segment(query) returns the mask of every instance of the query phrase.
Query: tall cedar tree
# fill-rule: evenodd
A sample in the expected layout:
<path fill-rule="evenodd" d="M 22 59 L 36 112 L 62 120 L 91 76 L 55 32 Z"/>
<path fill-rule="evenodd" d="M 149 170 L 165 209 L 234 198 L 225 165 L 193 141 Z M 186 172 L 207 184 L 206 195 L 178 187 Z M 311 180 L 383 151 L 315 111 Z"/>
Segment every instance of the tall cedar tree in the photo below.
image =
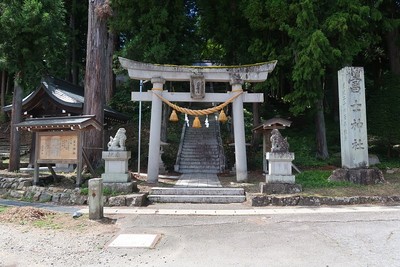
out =
<path fill-rule="evenodd" d="M 0 3 L 0 60 L 7 73 L 15 73 L 14 82 L 13 107 L 12 112 L 10 146 L 11 144 L 10 156 L 9 171 L 14 171 L 19 169 L 20 154 L 20 134 L 13 125 L 20 122 L 22 118 L 21 110 L 23 91 L 22 86 L 28 84 L 36 84 L 40 79 L 41 75 L 49 69 L 58 69 L 57 64 L 64 54 L 64 18 L 65 12 L 62 0 L 31 0 L 29 1 L 6 1 Z"/>
<path fill-rule="evenodd" d="M 110 60 L 108 58 L 108 37 L 107 20 L 113 14 L 108 0 L 89 0 L 88 13 L 87 53 L 86 59 L 85 80 L 85 93 L 84 114 L 89 115 L 95 115 L 95 119 L 102 125 L 104 124 L 104 113 L 105 95 L 108 89 L 110 76 L 109 68 L 111 68 Z M 103 133 L 103 126 L 100 131 L 93 129 L 85 132 L 84 146 L 83 148 L 87 155 L 90 164 L 95 168 L 101 166 L 101 152 L 104 146 Z"/>
<path fill-rule="evenodd" d="M 332 1 L 324 0 L 320 1 L 310 0 L 293 1 L 279 0 L 270 1 L 252 0 L 243 0 L 244 13 L 250 24 L 251 28 L 261 33 L 257 40 L 258 46 L 252 46 L 252 54 L 258 52 L 260 56 L 276 53 L 280 62 L 278 68 L 283 65 L 289 74 L 285 89 L 285 100 L 291 104 L 291 112 L 295 115 L 312 112 L 315 116 L 317 157 L 324 158 L 329 157 L 325 132 L 324 101 L 326 90 L 338 90 L 335 86 L 327 85 L 327 76 L 334 76 L 338 69 L 344 66 L 353 64 L 355 57 L 364 51 L 376 40 L 369 29 L 381 16 L 374 6 L 365 5 L 365 1 L 357 0 Z M 274 47 L 267 45 L 272 43 Z"/>

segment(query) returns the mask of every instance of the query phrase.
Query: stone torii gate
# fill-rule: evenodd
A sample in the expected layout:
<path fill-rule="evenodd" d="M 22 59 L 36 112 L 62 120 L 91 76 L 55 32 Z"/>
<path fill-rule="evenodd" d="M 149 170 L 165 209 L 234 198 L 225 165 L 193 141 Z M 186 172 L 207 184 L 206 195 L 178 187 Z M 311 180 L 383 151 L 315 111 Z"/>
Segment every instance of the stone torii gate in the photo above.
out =
<path fill-rule="evenodd" d="M 151 114 L 147 181 L 154 184 L 158 181 L 159 169 L 160 138 L 162 114 L 162 98 L 172 102 L 224 102 L 235 96 L 232 106 L 235 146 L 236 176 L 238 182 L 247 181 L 247 164 L 244 123 L 243 102 L 264 102 L 263 93 L 251 93 L 243 92 L 242 86 L 244 82 L 262 82 L 266 80 L 269 73 L 273 71 L 277 62 L 275 61 L 250 65 L 232 66 L 186 66 L 153 64 L 138 62 L 120 57 L 119 60 L 123 68 L 128 70 L 129 77 L 138 80 L 150 80 L 153 85 L 152 89 L 146 92 L 132 92 L 132 101 L 152 101 Z M 223 93 L 214 93 L 200 94 L 196 96 L 197 85 L 204 86 L 206 82 L 229 82 L 232 88 L 231 92 Z M 195 89 L 190 93 L 180 93 L 170 92 L 162 89 L 166 81 L 189 81 L 194 84 Z"/>

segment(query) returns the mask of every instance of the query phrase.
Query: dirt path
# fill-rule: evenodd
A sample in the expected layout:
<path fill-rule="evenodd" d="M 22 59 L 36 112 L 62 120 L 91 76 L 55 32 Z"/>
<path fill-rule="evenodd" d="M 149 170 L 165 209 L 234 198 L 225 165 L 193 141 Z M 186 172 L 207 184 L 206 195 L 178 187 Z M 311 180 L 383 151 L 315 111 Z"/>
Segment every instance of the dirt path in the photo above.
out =
<path fill-rule="evenodd" d="M 85 215 L 74 220 L 71 215 L 52 213 L 36 217 L 40 210 L 32 208 L 25 208 L 22 213 L 21 208 L 11 208 L 19 211 L 10 212 L 15 214 L 10 217 L 10 213 L 6 214 L 10 209 L 0 213 L 0 266 L 94 266 L 125 266 L 129 265 L 129 258 L 125 263 L 123 255 L 119 255 L 118 251 L 111 251 L 107 249 L 107 245 L 118 233 L 120 228 L 117 217 L 111 218 L 106 218 L 101 221 L 90 221 Z"/>

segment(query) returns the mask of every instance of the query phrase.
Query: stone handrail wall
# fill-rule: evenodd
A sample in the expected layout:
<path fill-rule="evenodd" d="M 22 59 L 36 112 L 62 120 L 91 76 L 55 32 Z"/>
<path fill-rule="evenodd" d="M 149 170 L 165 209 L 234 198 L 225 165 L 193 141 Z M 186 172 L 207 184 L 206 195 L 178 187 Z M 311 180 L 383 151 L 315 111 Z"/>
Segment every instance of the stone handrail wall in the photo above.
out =
<path fill-rule="evenodd" d="M 186 132 L 186 128 L 187 126 L 185 121 L 183 124 L 182 132 L 181 133 L 180 142 L 177 154 L 176 162 L 174 166 L 174 171 L 179 172 L 181 158 L 181 154 L 183 147 L 183 141 L 185 137 Z"/>

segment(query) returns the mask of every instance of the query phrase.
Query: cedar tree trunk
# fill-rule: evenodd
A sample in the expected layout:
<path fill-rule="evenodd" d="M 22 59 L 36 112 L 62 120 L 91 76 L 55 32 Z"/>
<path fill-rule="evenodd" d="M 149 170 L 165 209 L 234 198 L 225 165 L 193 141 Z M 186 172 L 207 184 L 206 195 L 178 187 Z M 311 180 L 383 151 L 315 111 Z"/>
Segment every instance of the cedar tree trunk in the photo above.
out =
<path fill-rule="evenodd" d="M 399 34 L 399 30 L 400 29 L 396 28 L 386 34 L 386 38 L 388 46 L 388 56 L 390 65 L 390 69 L 394 74 L 399 75 L 400 75 L 400 54 L 399 39 L 400 35 Z"/>
<path fill-rule="evenodd" d="M 329 158 L 328 147 L 327 149 L 326 131 L 323 102 L 323 95 L 321 95 L 321 96 L 316 102 L 317 109 L 316 114 L 316 134 L 317 148 L 316 155 L 318 158 L 325 159 Z"/>
<path fill-rule="evenodd" d="M 107 80 L 107 75 L 109 75 L 108 69 L 106 65 L 108 63 L 107 56 L 107 45 L 108 41 L 106 20 L 111 14 L 111 9 L 107 0 L 89 0 L 88 17 L 87 50 L 86 64 L 85 81 L 85 93 L 84 114 L 89 115 L 95 115 L 95 118 L 103 127 L 104 123 L 104 105 Z M 95 129 L 85 132 L 84 144 L 83 147 L 93 168 L 98 168 L 101 164 L 101 153 L 103 149 L 103 129 L 99 131 Z"/>
<path fill-rule="evenodd" d="M 19 75 L 16 75 L 14 82 L 14 92 L 12 106 L 11 122 L 10 141 L 10 150 L 9 167 L 8 169 L 10 172 L 19 170 L 20 158 L 20 132 L 16 130 L 14 125 L 22 121 L 22 89 L 19 83 Z"/>

